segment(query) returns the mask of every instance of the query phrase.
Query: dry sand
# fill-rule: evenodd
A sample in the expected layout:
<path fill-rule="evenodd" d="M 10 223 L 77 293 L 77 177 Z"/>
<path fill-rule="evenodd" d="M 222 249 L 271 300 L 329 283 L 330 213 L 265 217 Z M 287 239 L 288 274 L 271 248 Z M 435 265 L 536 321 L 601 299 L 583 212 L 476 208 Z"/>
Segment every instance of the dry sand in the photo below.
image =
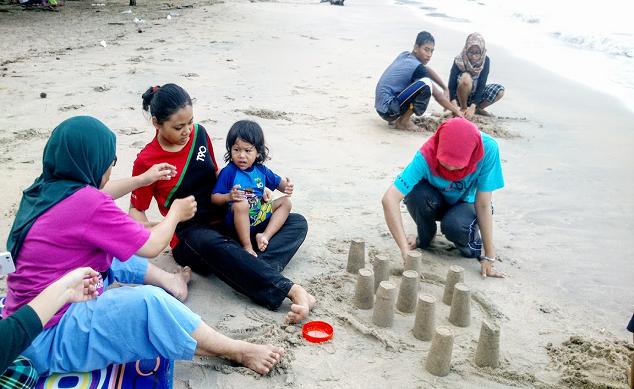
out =
<path fill-rule="evenodd" d="M 628 244 L 634 229 L 634 202 L 632 114 L 611 99 L 514 58 L 492 44 L 488 51 L 493 60 L 492 79 L 507 86 L 505 100 L 490 109 L 504 119 L 480 121 L 481 128 L 499 138 L 507 187 L 495 194 L 495 240 L 504 262 L 497 266 L 510 276 L 505 280 L 479 279 L 477 262 L 460 258 L 441 236 L 424 255 L 422 292 L 437 297 L 436 324 L 453 327 L 455 338 L 450 375 L 437 379 L 422 368 L 430 343 L 417 340 L 411 333 L 415 315 L 396 313 L 393 328 L 381 329 L 372 324 L 372 312 L 353 308 L 354 277 L 344 271 L 351 238 L 364 237 L 370 260 L 380 253 L 398 263 L 398 252 L 383 221 L 380 198 L 399 169 L 405 166 L 431 132 L 400 132 L 388 127 L 373 111 L 373 89 L 382 71 L 400 51 L 410 49 L 416 33 L 424 28 L 436 35 L 436 52 L 430 65 L 446 79 L 452 58 L 464 41 L 462 34 L 439 28 L 406 6 L 380 0 L 347 1 L 344 8 L 312 1 L 141 1 L 129 14 L 126 0 L 116 0 L 95 8 L 90 1 L 67 1 L 60 13 L 12 11 L 0 13 L 0 166 L 4 169 L 0 236 L 7 236 L 22 191 L 40 173 L 43 144 L 54 125 L 71 115 L 90 114 L 102 119 L 118 133 L 118 165 L 114 177 L 128 176 L 136 153 L 154 134 L 140 110 L 140 95 L 149 85 L 177 82 L 195 98 L 195 118 L 210 130 L 217 156 L 222 156 L 225 132 L 235 120 L 247 117 L 260 121 L 266 133 L 273 158 L 269 167 L 295 180 L 294 210 L 308 217 L 310 235 L 284 274 L 306 286 L 319 300 L 311 317 L 333 323 L 336 337 L 325 345 L 309 345 L 299 335 L 299 327 L 282 325 L 288 304 L 275 313 L 258 307 L 213 277 L 194 277 L 187 304 L 218 330 L 235 337 L 284 345 L 289 353 L 271 375 L 260 378 L 246 369 L 214 358 L 176 364 L 176 388 L 237 387 L 403 387 L 586 387 L 625 388 L 625 366 L 632 349 L 624 328 L 634 296 L 632 259 Z M 462 266 L 473 297 L 471 326 L 459 329 L 448 322 L 449 307 L 442 303 L 443 279 L 450 265 Z M 474 356 L 482 319 L 490 320 L 501 327 L 501 366 L 495 370 L 475 367 Z M 168 252 L 154 261 L 168 270 L 175 266 Z M 396 265 L 390 280 L 399 284 L 403 264 Z M 433 129 L 438 116 L 420 119 Z M 410 218 L 405 216 L 407 231 L 416 231 Z M 117 203 L 127 210 L 127 197 Z"/>

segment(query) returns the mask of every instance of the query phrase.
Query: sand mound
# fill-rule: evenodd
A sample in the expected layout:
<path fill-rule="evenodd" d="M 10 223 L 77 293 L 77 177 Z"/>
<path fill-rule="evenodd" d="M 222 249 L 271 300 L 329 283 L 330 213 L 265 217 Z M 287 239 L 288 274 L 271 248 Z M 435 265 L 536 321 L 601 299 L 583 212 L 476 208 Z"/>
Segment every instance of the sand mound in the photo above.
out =
<path fill-rule="evenodd" d="M 521 137 L 520 135 L 509 130 L 509 122 L 514 121 L 525 121 L 527 118 L 501 117 L 488 117 L 476 115 L 470 120 L 478 126 L 480 130 L 494 137 L 508 139 Z M 449 115 L 444 115 L 432 114 L 432 116 L 422 116 L 413 118 L 413 122 L 424 132 L 434 132 L 442 122 L 448 119 Z"/>
<path fill-rule="evenodd" d="M 614 342 L 585 339 L 579 336 L 571 336 L 569 340 L 564 342 L 559 346 L 554 346 L 551 342 L 545 347 L 556 367 L 562 371 L 560 383 L 567 386 L 577 388 L 604 389 L 615 388 L 627 388 L 626 370 L 630 363 L 630 357 L 634 351 L 634 345 L 619 341 Z"/>
<path fill-rule="evenodd" d="M 245 114 L 250 116 L 254 116 L 265 119 L 276 120 L 282 120 L 291 121 L 291 118 L 289 117 L 287 112 L 280 111 L 276 111 L 265 109 L 245 109 L 241 110 L 236 108 L 235 112 L 241 112 Z"/>

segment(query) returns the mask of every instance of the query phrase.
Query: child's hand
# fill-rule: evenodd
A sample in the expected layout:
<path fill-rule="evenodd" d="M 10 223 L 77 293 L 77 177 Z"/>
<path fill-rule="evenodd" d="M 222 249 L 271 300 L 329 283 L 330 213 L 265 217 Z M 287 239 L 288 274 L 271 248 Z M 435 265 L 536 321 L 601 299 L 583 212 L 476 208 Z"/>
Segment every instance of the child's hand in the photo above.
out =
<path fill-rule="evenodd" d="M 283 181 L 283 185 L 282 192 L 287 195 L 289 195 L 289 196 L 293 194 L 294 186 L 294 185 L 288 177 L 286 177 Z"/>
<path fill-rule="evenodd" d="M 154 165 L 145 172 L 139 176 L 141 184 L 141 186 L 146 186 L 160 180 L 169 180 L 175 176 L 177 172 L 175 166 L 168 163 L 159 163 Z"/>
<path fill-rule="evenodd" d="M 265 187 L 263 193 L 262 198 L 262 202 L 267 203 L 272 200 L 272 197 L 273 193 L 269 188 Z"/>
<path fill-rule="evenodd" d="M 232 187 L 230 194 L 230 201 L 233 202 L 239 202 L 245 200 L 245 193 L 244 191 L 239 189 L 241 186 L 238 184 Z"/>

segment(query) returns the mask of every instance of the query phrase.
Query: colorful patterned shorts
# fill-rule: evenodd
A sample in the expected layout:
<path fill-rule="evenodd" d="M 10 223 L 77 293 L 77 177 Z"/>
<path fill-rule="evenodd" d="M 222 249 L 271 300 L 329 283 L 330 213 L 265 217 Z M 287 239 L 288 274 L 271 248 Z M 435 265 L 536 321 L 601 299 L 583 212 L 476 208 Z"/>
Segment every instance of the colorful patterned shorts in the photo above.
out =
<path fill-rule="evenodd" d="M 29 359 L 19 356 L 7 369 L 0 377 L 0 388 L 7 389 L 19 389 L 34 388 L 38 379 L 38 373 L 32 365 Z"/>

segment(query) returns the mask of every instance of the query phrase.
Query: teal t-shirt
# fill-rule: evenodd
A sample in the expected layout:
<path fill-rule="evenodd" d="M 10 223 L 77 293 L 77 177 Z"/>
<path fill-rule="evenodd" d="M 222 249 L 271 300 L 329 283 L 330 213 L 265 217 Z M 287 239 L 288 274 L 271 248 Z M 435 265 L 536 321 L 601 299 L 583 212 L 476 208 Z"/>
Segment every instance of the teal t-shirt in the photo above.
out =
<path fill-rule="evenodd" d="M 484 150 L 484 156 L 477 166 L 475 171 L 460 181 L 449 181 L 441 177 L 432 175 L 428 165 L 421 152 L 417 151 L 413 159 L 395 179 L 394 185 L 403 195 L 407 195 L 418 182 L 425 180 L 438 189 L 449 204 L 454 204 L 458 202 L 474 203 L 476 191 L 490 192 L 504 187 L 504 182 L 498 146 L 494 138 L 481 132 Z"/>

